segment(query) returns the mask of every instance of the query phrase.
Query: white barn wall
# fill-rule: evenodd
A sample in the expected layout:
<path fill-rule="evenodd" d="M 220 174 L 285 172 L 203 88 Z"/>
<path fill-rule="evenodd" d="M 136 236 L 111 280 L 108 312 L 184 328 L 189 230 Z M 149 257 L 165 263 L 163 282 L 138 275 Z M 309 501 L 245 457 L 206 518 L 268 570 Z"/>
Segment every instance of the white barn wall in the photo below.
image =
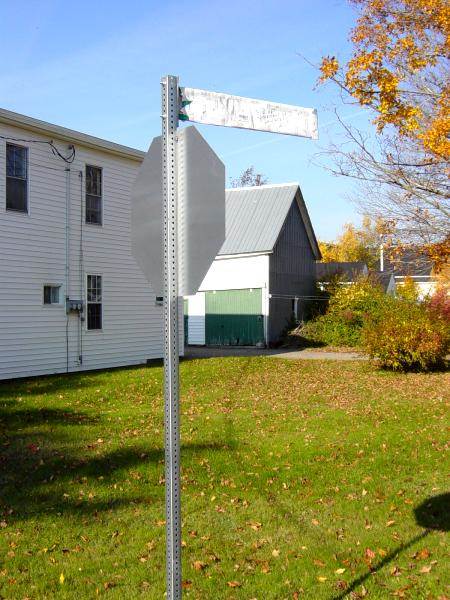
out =
<path fill-rule="evenodd" d="M 67 321 L 64 303 L 65 259 L 66 180 L 65 163 L 52 154 L 48 145 L 23 143 L 28 147 L 29 167 L 29 214 L 16 213 L 5 209 L 6 178 L 5 157 L 6 141 L 0 139 L 0 379 L 66 371 L 66 325 L 68 336 L 68 370 L 73 371 L 142 363 L 148 359 L 162 357 L 163 339 L 162 307 L 155 305 L 155 297 L 131 255 L 130 234 L 130 190 L 140 162 L 76 144 L 76 160 L 71 164 L 70 203 L 70 297 L 77 299 L 85 295 L 85 274 L 101 274 L 103 278 L 103 331 L 86 331 L 86 321 L 82 327 L 83 363 L 79 364 L 79 321 L 77 315 L 70 315 Z M 86 224 L 84 217 L 84 172 L 86 163 L 103 168 L 103 201 L 104 219 L 102 227 Z M 61 306 L 43 306 L 42 294 L 44 283 L 61 284 Z M 25 129 L 0 124 L 0 135 L 28 139 L 46 139 Z M 83 267 L 80 271 L 80 248 L 81 234 L 83 239 Z M 53 140 L 61 150 L 67 146 L 67 142 L 60 142 L 52 135 Z M 83 280 L 82 293 L 80 275 Z"/>
<path fill-rule="evenodd" d="M 269 256 L 265 254 L 251 256 L 239 255 L 227 257 L 218 257 L 212 264 L 199 288 L 200 291 L 224 290 L 233 289 L 260 288 L 268 287 L 269 267 Z"/>

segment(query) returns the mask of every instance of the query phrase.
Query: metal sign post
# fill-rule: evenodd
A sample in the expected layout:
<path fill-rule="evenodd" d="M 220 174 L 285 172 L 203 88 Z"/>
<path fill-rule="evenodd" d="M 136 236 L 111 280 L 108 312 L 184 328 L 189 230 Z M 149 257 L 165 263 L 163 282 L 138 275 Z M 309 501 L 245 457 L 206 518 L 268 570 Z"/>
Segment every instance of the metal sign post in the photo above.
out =
<path fill-rule="evenodd" d="M 194 127 L 185 128 L 177 134 L 178 120 L 280 133 L 318 139 L 317 112 L 311 109 L 189 88 L 179 88 L 177 76 L 162 77 L 162 137 L 154 139 L 138 173 L 132 192 L 132 250 L 137 262 L 156 295 L 164 294 L 164 408 L 165 432 L 166 545 L 167 600 L 181 600 L 181 575 L 180 434 L 179 397 L 179 326 L 180 310 L 179 295 L 195 294 L 225 238 L 225 166 Z"/>
<path fill-rule="evenodd" d="M 166 502 L 166 564 L 167 596 L 169 600 L 181 600 L 181 517 L 180 494 L 180 445 L 179 416 L 179 347 L 178 324 L 179 315 L 178 288 L 177 191 L 177 159 L 178 93 L 178 77 L 167 76 L 162 79 L 162 174 L 163 212 L 164 304 L 164 390 L 165 406 L 164 410 L 165 428 L 165 480 Z"/>

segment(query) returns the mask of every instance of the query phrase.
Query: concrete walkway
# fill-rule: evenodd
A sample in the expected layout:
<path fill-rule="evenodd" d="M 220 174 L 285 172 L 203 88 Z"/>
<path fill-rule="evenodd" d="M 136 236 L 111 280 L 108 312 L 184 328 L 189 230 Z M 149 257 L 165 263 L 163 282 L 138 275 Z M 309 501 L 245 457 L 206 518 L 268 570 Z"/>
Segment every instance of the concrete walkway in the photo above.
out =
<path fill-rule="evenodd" d="M 234 356 L 268 356 L 276 358 L 299 360 L 338 360 L 340 361 L 367 360 L 367 357 L 357 352 L 343 352 L 308 349 L 290 349 L 286 348 L 272 349 L 260 349 L 253 347 L 216 347 L 194 346 L 187 346 L 185 349 L 185 358 L 193 359 Z"/>

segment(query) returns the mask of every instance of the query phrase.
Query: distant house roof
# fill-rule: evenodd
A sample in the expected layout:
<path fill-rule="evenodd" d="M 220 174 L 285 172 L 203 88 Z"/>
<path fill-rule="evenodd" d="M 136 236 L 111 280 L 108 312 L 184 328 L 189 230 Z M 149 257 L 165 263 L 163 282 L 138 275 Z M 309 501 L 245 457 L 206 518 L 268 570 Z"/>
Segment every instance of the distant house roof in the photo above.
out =
<path fill-rule="evenodd" d="M 307 210 L 298 183 L 290 183 L 286 184 L 266 185 L 251 187 L 235 188 L 226 190 L 226 237 L 218 255 L 227 255 L 260 252 L 272 252 L 280 234 L 289 211 L 294 201 L 297 202 L 312 250 L 316 259 L 320 258 L 320 252 Z"/>
<path fill-rule="evenodd" d="M 346 282 L 350 282 L 355 281 L 359 276 L 367 275 L 368 271 L 367 265 L 363 262 L 325 262 L 321 263 L 316 263 L 316 276 L 318 281 L 323 282 L 328 282 L 332 279 L 337 277 Z"/>
<path fill-rule="evenodd" d="M 395 288 L 395 281 L 392 272 L 382 271 L 370 271 L 369 276 L 371 281 L 377 284 L 382 287 L 383 291 L 386 293 L 392 292 Z"/>
<path fill-rule="evenodd" d="M 404 277 L 408 276 L 415 277 L 429 277 L 432 275 L 433 267 L 433 263 L 428 257 L 413 249 L 407 249 L 398 253 L 392 257 L 387 256 L 384 261 L 384 271 L 391 271 L 395 277 Z"/>

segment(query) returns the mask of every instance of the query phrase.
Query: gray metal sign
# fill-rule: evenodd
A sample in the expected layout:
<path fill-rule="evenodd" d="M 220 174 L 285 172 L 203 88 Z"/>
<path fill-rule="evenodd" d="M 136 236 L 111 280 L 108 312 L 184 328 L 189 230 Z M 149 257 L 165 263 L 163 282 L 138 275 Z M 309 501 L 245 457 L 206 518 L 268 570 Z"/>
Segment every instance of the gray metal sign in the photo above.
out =
<path fill-rule="evenodd" d="M 178 260 L 179 266 L 179 291 L 181 296 L 191 295 L 196 293 L 210 266 L 220 249 L 225 239 L 225 167 L 195 127 L 191 126 L 179 131 L 178 142 L 178 182 L 179 228 Z"/>
<path fill-rule="evenodd" d="M 131 235 L 132 253 L 150 285 L 157 296 L 162 296 L 162 290 L 163 286 L 162 277 L 163 264 L 162 260 L 163 244 L 163 213 L 162 190 L 162 155 L 161 136 L 153 139 L 146 156 L 139 170 L 132 190 L 131 203 Z"/>
<path fill-rule="evenodd" d="M 177 199 L 178 235 L 178 292 L 180 296 L 195 294 L 225 239 L 225 168 L 223 164 L 195 127 L 191 126 L 177 131 L 176 153 L 177 157 L 177 179 L 178 195 Z M 163 264 L 162 255 L 163 249 L 162 224 L 163 218 L 161 137 L 157 137 L 153 141 L 137 175 L 132 193 L 131 227 L 132 231 L 132 252 L 137 262 L 157 296 L 163 296 Z"/>

